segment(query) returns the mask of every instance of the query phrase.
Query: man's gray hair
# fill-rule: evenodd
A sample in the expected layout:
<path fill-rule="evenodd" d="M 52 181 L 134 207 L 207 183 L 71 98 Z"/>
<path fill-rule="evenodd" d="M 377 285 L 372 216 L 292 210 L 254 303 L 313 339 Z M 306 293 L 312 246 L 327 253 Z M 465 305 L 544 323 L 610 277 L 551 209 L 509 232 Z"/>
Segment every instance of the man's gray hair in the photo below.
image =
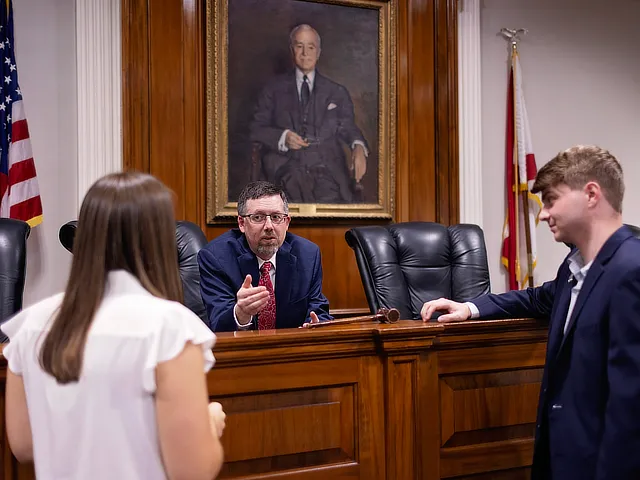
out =
<path fill-rule="evenodd" d="M 290 40 L 290 46 L 294 47 L 293 46 L 294 41 L 296 34 L 300 31 L 305 30 L 309 30 L 316 34 L 317 40 L 318 46 L 317 44 L 318 49 L 321 49 L 321 38 L 318 32 L 314 28 L 307 24 L 300 24 L 293 28 L 289 36 Z"/>

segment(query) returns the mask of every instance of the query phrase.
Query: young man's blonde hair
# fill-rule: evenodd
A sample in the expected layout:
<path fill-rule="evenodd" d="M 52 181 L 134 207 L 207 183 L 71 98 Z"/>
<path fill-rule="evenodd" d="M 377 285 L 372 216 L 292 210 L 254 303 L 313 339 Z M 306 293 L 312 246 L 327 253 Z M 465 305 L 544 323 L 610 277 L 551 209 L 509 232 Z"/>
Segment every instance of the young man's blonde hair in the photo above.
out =
<path fill-rule="evenodd" d="M 624 184 L 622 167 L 614 156 L 608 151 L 597 146 L 585 145 L 577 145 L 559 153 L 539 170 L 532 189 L 533 193 L 543 192 L 548 189 L 564 183 L 573 190 L 583 188 L 588 182 L 593 181 L 598 183 L 607 201 L 618 213 L 622 213 L 622 205 L 624 193 Z"/>

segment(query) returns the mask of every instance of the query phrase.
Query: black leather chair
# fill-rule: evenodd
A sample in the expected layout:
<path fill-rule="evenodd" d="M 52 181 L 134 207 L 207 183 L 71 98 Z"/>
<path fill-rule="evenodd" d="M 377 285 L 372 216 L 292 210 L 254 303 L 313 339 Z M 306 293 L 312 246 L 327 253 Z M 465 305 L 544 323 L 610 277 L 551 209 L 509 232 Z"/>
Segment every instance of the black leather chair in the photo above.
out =
<path fill-rule="evenodd" d="M 0 324 L 22 309 L 23 297 L 26 273 L 26 255 L 27 241 L 31 228 L 27 223 L 19 220 L 0 218 Z M 5 342 L 9 339 L 0 332 L 0 342 Z"/>
<path fill-rule="evenodd" d="M 402 319 L 419 319 L 423 302 L 443 297 L 462 302 L 471 300 L 490 291 L 490 281 L 484 236 L 480 227 L 468 224 L 461 224 L 448 227 L 440 224 L 428 222 L 410 222 L 383 226 L 371 226 L 354 228 L 346 232 L 345 239 L 354 252 L 370 310 L 372 314 L 382 307 L 399 309 Z"/>
<path fill-rule="evenodd" d="M 200 228 L 192 222 L 184 221 L 177 221 L 176 226 L 176 238 L 178 253 L 179 270 L 183 286 L 184 304 L 206 322 L 207 318 L 206 309 L 202 301 L 200 290 L 200 278 L 197 257 L 198 251 L 208 243 L 206 237 Z M 74 220 L 67 223 L 59 229 L 59 239 L 61 243 L 68 251 L 72 252 L 74 239 L 78 222 Z"/>

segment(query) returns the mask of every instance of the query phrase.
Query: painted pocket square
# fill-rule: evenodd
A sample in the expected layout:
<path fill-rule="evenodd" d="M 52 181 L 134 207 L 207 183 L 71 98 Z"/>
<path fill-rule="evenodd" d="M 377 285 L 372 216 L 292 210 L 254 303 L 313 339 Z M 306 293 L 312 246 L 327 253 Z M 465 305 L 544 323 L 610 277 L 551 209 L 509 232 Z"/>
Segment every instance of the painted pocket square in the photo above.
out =
<path fill-rule="evenodd" d="M 327 110 L 331 110 L 337 108 L 337 105 L 334 103 L 330 103 L 327 108 Z"/>

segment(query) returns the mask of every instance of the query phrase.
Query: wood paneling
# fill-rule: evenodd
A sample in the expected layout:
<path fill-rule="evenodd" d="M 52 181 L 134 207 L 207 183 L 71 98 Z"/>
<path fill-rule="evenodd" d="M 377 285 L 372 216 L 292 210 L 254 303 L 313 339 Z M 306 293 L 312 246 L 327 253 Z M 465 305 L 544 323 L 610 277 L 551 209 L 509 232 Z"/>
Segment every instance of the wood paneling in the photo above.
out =
<path fill-rule="evenodd" d="M 388 424 L 386 441 L 387 450 L 386 454 L 389 477 L 398 479 L 407 478 L 418 478 L 416 465 L 419 460 L 415 450 L 419 445 L 416 440 L 417 434 L 417 426 L 414 421 L 415 417 L 414 409 L 417 404 L 417 381 L 418 359 L 416 355 L 408 357 L 392 357 L 387 360 L 387 389 L 386 394 L 389 403 L 388 414 Z M 406 459 L 412 459 L 408 463 Z"/>
<path fill-rule="evenodd" d="M 444 447 L 459 446 L 466 444 L 478 443 L 484 440 L 478 431 L 487 433 L 487 440 L 494 441 L 517 436 L 518 429 L 500 428 L 534 423 L 539 390 L 541 383 L 542 369 L 532 369 L 476 375 L 462 375 L 450 377 L 441 377 L 440 384 L 441 429 L 441 443 Z M 527 427 L 523 432 L 527 437 L 533 429 Z M 535 380 L 530 379 L 534 373 Z"/>
<path fill-rule="evenodd" d="M 230 226 L 206 226 L 205 221 L 206 164 L 205 85 L 205 10 L 203 0 L 123 0 L 123 147 L 125 167 L 151 172 L 176 191 L 176 216 L 199 224 L 210 240 L 226 231 Z M 397 2 L 397 102 L 396 221 L 425 220 L 449 224 L 458 222 L 457 81 L 456 0 L 403 0 Z M 323 289 L 333 309 L 350 309 L 367 307 L 354 255 L 344 240 L 344 233 L 353 226 L 375 223 L 371 221 L 317 221 L 309 224 L 294 220 L 290 230 L 317 243 L 321 248 L 325 275 Z"/>
<path fill-rule="evenodd" d="M 542 378 L 546 347 L 542 330 L 519 331 L 515 328 L 509 328 L 503 335 L 498 343 L 487 341 L 487 333 L 484 329 L 492 326 L 484 322 L 477 322 L 473 333 L 468 329 L 470 325 L 454 326 L 448 331 L 452 334 L 443 336 L 438 355 L 440 422 L 440 478 L 499 478 L 512 479 L 525 478 L 532 458 L 537 404 Z M 514 321 L 506 321 L 512 326 Z M 490 476 L 485 473 L 494 471 Z"/>
<path fill-rule="evenodd" d="M 479 347 L 462 350 L 449 350 L 441 353 L 439 357 L 439 370 L 440 374 L 467 372 L 472 372 L 497 370 L 511 365 L 515 368 L 525 366 L 533 367 L 543 365 L 545 360 L 546 344 L 542 342 L 523 345 L 514 345 Z"/>
<path fill-rule="evenodd" d="M 132 0 L 122 0 L 122 31 L 123 125 L 123 161 L 125 169 L 133 169 L 150 172 L 149 135 L 149 83 L 150 79 L 149 75 L 148 2 Z"/>
<path fill-rule="evenodd" d="M 355 417 L 355 385 L 336 388 L 292 390 L 248 396 L 239 394 L 224 398 L 218 397 L 227 413 L 226 426 L 232 430 L 244 434 L 223 437 L 223 446 L 225 450 L 225 470 L 228 474 L 251 473 L 261 473 L 272 471 L 274 463 L 287 462 L 289 467 L 307 467 L 341 462 L 355 464 L 357 421 Z"/>
<path fill-rule="evenodd" d="M 531 468 L 515 468 L 517 469 L 502 470 L 504 471 L 486 473 L 475 475 L 467 475 L 456 477 L 455 480 L 531 480 Z"/>
<path fill-rule="evenodd" d="M 505 470 L 530 465 L 533 457 L 533 438 L 508 440 L 482 444 L 442 449 L 441 453 L 440 472 L 440 478 L 447 478 L 486 472 Z"/>
<path fill-rule="evenodd" d="M 546 327 L 531 320 L 450 325 L 405 321 L 384 325 L 369 322 L 310 330 L 296 329 L 265 332 L 220 333 L 214 351 L 217 361 L 207 378 L 210 399 L 221 402 L 228 418 L 223 440 L 226 460 L 220 478 L 266 478 L 400 480 L 419 478 L 429 480 L 448 478 L 475 480 L 526 478 L 532 459 L 534 424 L 542 360 L 503 354 L 496 362 L 474 365 L 467 353 L 472 350 L 487 358 L 501 349 L 527 352 L 537 358 L 531 340 L 545 333 Z M 28 466 L 18 471 L 5 442 L 3 449 L 5 479 L 34 479 Z M 439 369 L 440 358 L 458 368 Z M 6 362 L 0 358 L 0 379 L 6 370 Z"/>

